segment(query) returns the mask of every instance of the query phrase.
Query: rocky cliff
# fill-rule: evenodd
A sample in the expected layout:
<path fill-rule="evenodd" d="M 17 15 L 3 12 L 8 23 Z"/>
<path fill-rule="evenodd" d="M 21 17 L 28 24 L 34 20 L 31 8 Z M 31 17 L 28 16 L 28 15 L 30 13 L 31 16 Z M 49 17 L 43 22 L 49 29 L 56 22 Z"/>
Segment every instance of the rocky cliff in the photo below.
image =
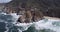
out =
<path fill-rule="evenodd" d="M 20 15 L 25 15 L 22 17 L 22 19 L 27 18 L 28 19 L 29 18 L 29 21 L 31 20 L 31 16 L 32 18 L 34 17 L 37 17 L 37 18 L 34 18 L 34 19 L 40 19 L 37 16 L 39 16 L 41 18 L 40 16 L 42 16 L 42 14 L 40 15 L 41 12 L 44 14 L 44 16 L 50 16 L 50 17 L 59 17 L 60 18 L 60 4 L 59 3 L 60 3 L 60 0 L 12 0 L 11 2 L 8 3 L 7 2 L 4 9 L 6 10 L 5 12 L 9 14 L 9 13 L 17 13 L 18 15 L 20 14 Z M 35 16 L 32 17 L 32 15 L 30 15 L 30 13 L 32 14 L 34 13 L 35 14 Z M 26 15 L 29 14 L 29 15 L 28 15 L 29 17 L 25 17 Z M 35 13 L 35 11 L 38 11 L 39 13 L 37 14 L 37 12 Z M 27 11 L 30 11 L 30 13 L 27 13 Z M 24 13 L 26 12 L 27 14 Z M 33 11 L 31 12 L 31 11 Z M 32 13 L 32 12 L 34 12 Z M 38 15 L 36 16 L 36 15 Z M 29 15 L 30 15 L 30 16 Z M 39 16 L 40 15 L 40 16 Z M 22 20 L 21 20 L 22 21 Z M 35 21 L 35 20 L 34 20 Z"/>
<path fill-rule="evenodd" d="M 17 11 L 18 9 L 16 8 L 21 8 L 21 7 L 26 9 L 29 8 L 37 8 L 45 14 L 43 15 L 54 17 L 60 17 L 59 13 L 60 15 L 60 3 L 59 5 L 60 1 L 60 0 L 12 0 L 12 1 L 6 4 L 6 6 L 10 6 L 14 7 L 15 10 L 15 7 Z M 23 9 L 22 8 L 22 10 L 23 10 Z"/>

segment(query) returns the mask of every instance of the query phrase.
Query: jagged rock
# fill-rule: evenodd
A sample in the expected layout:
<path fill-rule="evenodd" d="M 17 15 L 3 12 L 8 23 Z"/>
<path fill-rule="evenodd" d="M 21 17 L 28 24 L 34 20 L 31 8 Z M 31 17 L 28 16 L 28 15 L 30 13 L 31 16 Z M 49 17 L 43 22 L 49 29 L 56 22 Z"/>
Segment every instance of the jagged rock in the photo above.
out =
<path fill-rule="evenodd" d="M 17 13 L 18 15 L 22 15 L 19 19 L 21 20 L 18 20 L 24 22 L 37 21 L 43 18 L 43 17 L 42 13 L 45 15 L 47 16 L 56 17 L 60 17 L 60 8 L 59 10 L 60 6 L 60 3 L 59 5 L 60 1 L 58 0 L 12 0 L 12 1 L 6 4 L 5 7 L 5 12 L 8 13 Z M 43 11 L 42 12 L 41 14 L 39 11 Z M 29 9 L 29 13 L 27 13 L 28 11 Z M 35 9 L 36 8 L 38 9 Z M 32 12 L 31 13 L 31 11 L 32 11 Z M 22 20 L 23 19 L 25 20 Z M 31 20 L 32 19 L 34 20 Z"/>
<path fill-rule="evenodd" d="M 36 22 L 42 19 L 43 19 L 43 14 L 39 11 L 32 11 L 34 12 L 30 11 L 26 11 L 25 14 L 20 17 L 19 16 L 18 22 L 23 23 L 25 23 Z M 32 12 L 32 13 L 31 14 L 31 12 Z"/>

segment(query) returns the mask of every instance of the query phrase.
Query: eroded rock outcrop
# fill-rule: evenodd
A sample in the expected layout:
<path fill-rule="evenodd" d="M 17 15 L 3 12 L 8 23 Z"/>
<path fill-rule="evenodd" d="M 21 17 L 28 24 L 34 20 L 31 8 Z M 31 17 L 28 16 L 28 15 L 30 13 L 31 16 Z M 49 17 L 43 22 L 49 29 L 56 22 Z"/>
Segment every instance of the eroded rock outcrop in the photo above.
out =
<path fill-rule="evenodd" d="M 13 0 L 5 5 L 5 9 L 4 9 L 4 12 L 6 12 L 6 13 L 10 14 L 10 13 L 17 13 L 17 15 L 23 15 L 19 18 L 20 20 L 17 20 L 21 22 L 22 21 L 22 22 L 38 21 L 38 19 L 43 18 L 43 14 L 47 16 L 51 16 L 51 17 L 60 17 L 60 4 L 59 3 L 60 3 L 60 1 L 59 0 Z M 42 11 L 42 13 L 39 12 L 39 11 Z M 27 12 L 29 12 L 28 14 Z M 24 19 L 23 21 L 22 19 Z M 44 13 L 42 14 L 42 13 Z M 26 20 L 26 19 L 28 19 Z M 34 19 L 32 20 L 32 19 Z"/>
<path fill-rule="evenodd" d="M 25 23 L 36 22 L 42 19 L 43 19 L 43 14 L 39 11 L 32 11 L 34 12 L 30 11 L 26 11 L 25 14 L 20 17 L 19 16 L 18 22 L 23 23 Z"/>

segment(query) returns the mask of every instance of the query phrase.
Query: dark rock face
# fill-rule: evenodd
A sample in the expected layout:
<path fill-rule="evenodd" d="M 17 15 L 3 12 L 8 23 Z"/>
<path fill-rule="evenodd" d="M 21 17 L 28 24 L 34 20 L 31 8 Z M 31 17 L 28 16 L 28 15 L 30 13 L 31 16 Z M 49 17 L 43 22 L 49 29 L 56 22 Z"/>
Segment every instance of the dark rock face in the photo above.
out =
<path fill-rule="evenodd" d="M 60 19 L 60 0 L 40 0 L 39 2 L 41 7 L 43 7 L 41 9 L 44 14 L 45 15 L 53 17 L 59 17 Z"/>
<path fill-rule="evenodd" d="M 38 21 L 38 19 L 42 19 L 43 18 L 43 14 L 44 14 L 44 16 L 59 17 L 60 18 L 60 0 L 12 0 L 11 2 L 8 3 L 6 3 L 6 5 L 5 5 L 5 9 L 4 9 L 6 13 L 10 14 L 9 13 L 17 13 L 17 15 L 23 15 L 19 18 L 18 21 L 23 23 L 23 22 Z M 38 11 L 42 11 L 42 13 Z M 42 14 L 42 13 L 44 13 Z M 32 20 L 32 19 L 34 19 Z M 23 20 L 22 20 L 23 19 Z"/>
<path fill-rule="evenodd" d="M 12 0 L 12 1 L 6 4 L 6 6 L 10 6 L 13 7 L 13 9 L 16 9 L 16 10 L 21 10 L 17 8 L 21 8 L 21 7 L 26 9 L 28 6 L 30 9 L 31 7 L 36 7 L 39 8 L 42 11 L 45 16 L 51 16 L 51 17 L 60 17 L 60 9 L 59 9 L 60 8 L 60 0 Z M 57 11 L 58 10 L 58 12 L 55 13 L 55 11 Z M 51 11 L 51 10 L 53 10 Z M 22 10 L 23 10 L 23 9 Z M 53 11 L 53 12 L 52 12 Z M 52 15 L 53 14 L 53 15 Z M 55 15 L 56 14 L 56 15 Z"/>
<path fill-rule="evenodd" d="M 59 17 L 60 19 L 60 9 L 59 8 L 57 9 L 49 9 L 47 13 L 49 15 L 47 16 L 54 17 Z"/>

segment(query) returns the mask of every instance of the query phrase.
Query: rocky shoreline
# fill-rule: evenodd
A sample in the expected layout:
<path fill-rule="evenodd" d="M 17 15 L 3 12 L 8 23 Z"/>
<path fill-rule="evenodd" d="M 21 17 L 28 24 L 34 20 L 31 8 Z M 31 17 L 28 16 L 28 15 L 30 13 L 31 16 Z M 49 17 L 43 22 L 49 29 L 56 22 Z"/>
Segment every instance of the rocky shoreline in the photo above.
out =
<path fill-rule="evenodd" d="M 43 19 L 43 13 L 35 8 L 36 9 L 31 10 L 31 9 L 20 10 L 16 11 L 18 10 L 14 10 L 9 8 L 5 8 L 5 10 L 3 10 L 4 12 L 8 14 L 13 13 L 17 13 L 17 15 L 23 15 L 21 16 L 20 16 L 18 20 L 16 21 L 22 23 L 26 23 L 35 22 L 40 20 Z"/>
<path fill-rule="evenodd" d="M 34 0 L 32 1 L 32 0 L 30 1 L 30 0 L 12 0 L 12 1 L 10 1 L 9 3 L 7 3 L 4 6 L 3 10 L 5 13 L 10 14 L 10 13 L 17 13 L 17 15 L 23 15 L 21 17 L 19 17 L 18 22 L 26 22 L 27 23 L 27 22 L 31 22 L 32 21 L 32 22 L 38 21 L 38 20 L 43 19 L 43 16 L 50 16 L 50 17 L 60 17 L 59 13 L 60 14 L 60 8 L 55 5 L 55 2 L 52 1 L 49 1 L 49 0 L 48 1 L 41 0 L 41 1 L 37 0 L 36 1 Z M 52 2 L 52 4 L 50 2 Z M 59 0 L 56 1 L 59 1 Z M 58 4 L 60 4 L 58 3 Z M 52 5 L 52 4 L 54 4 Z M 44 3 L 45 3 L 45 4 Z M 56 3 L 57 4 L 57 3 Z M 50 5 L 50 6 L 49 6 Z"/>

